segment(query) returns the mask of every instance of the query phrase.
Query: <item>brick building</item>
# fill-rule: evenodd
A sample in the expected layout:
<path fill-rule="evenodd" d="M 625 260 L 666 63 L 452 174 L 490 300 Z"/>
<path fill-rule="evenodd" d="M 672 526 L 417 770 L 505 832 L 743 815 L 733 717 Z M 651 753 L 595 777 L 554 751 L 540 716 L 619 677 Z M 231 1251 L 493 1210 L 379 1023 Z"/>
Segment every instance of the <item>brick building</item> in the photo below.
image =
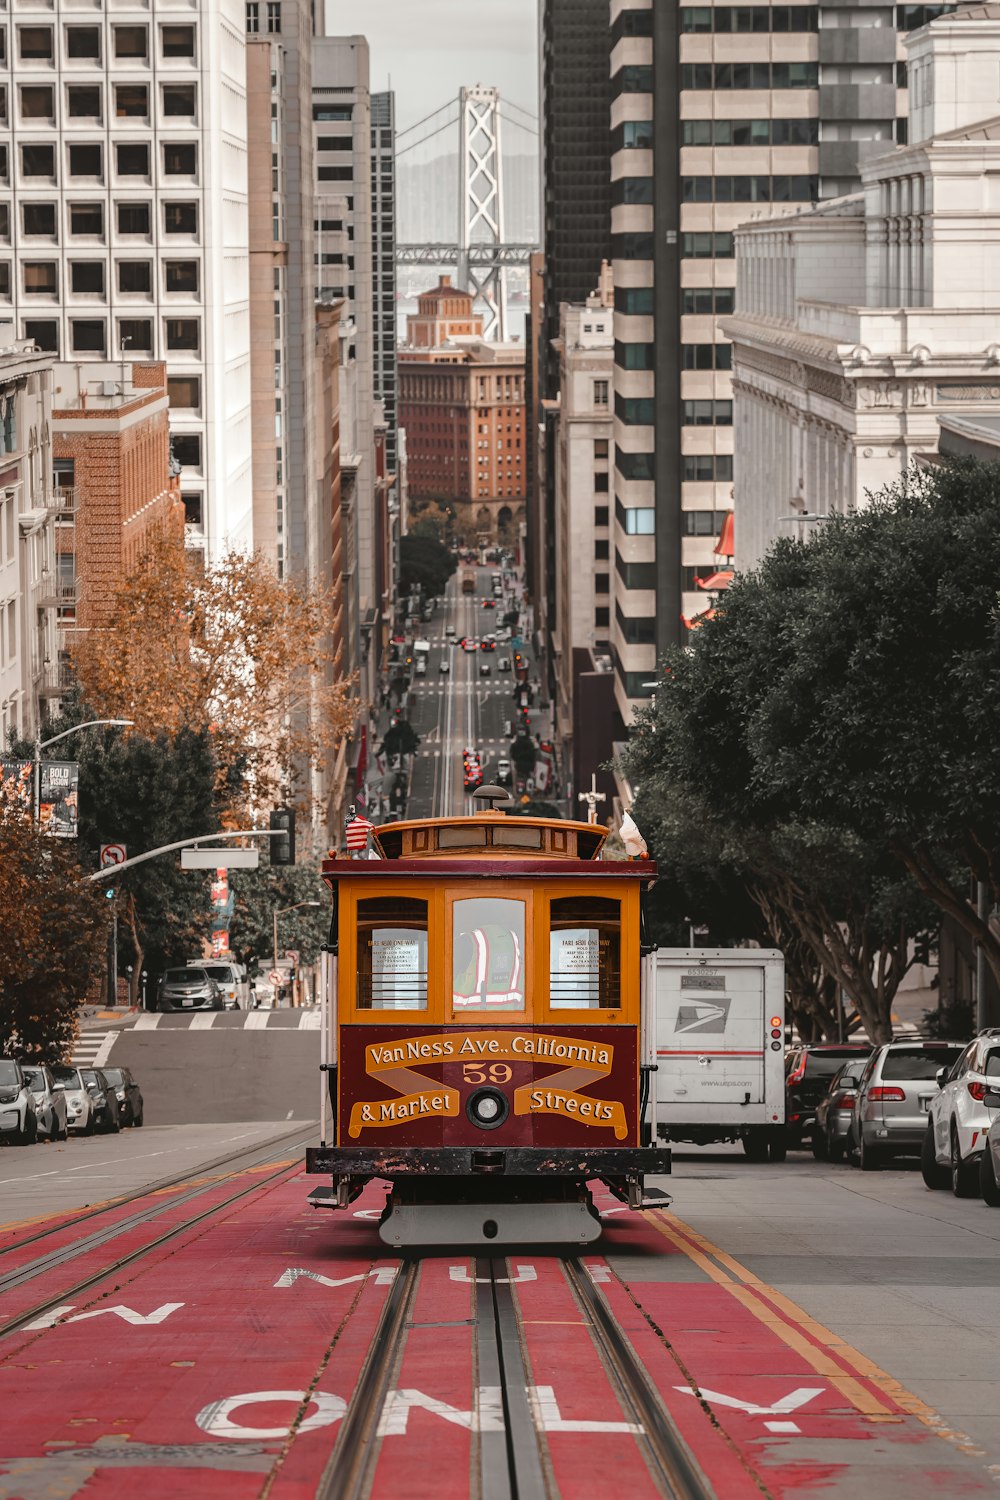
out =
<path fill-rule="evenodd" d="M 185 517 L 178 476 L 171 473 L 166 366 L 162 363 L 56 365 L 52 403 L 52 460 L 54 480 L 63 502 L 57 516 L 56 548 L 60 593 L 59 621 L 67 647 L 79 631 L 106 626 L 115 593 L 156 533 L 174 526 L 180 535 Z"/>
<path fill-rule="evenodd" d="M 517 342 L 489 342 L 482 337 L 482 319 L 474 313 L 472 295 L 450 285 L 450 278 L 442 277 L 437 287 L 418 297 L 418 312 L 408 317 L 407 343 L 399 350 L 400 421 L 406 432 L 409 492 L 412 499 L 460 506 L 481 534 L 514 536 L 524 516 L 526 495 L 525 432 L 525 346 Z"/>

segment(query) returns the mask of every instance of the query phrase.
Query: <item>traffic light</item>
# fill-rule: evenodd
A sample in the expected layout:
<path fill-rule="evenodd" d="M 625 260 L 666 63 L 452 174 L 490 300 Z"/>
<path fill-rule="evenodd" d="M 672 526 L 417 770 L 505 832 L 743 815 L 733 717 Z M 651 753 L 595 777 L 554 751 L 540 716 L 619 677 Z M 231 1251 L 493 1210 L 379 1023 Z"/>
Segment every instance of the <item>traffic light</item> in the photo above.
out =
<path fill-rule="evenodd" d="M 269 826 L 270 830 L 280 835 L 270 840 L 270 862 L 272 866 L 289 866 L 295 864 L 295 813 L 290 808 L 275 809 L 270 813 Z"/>

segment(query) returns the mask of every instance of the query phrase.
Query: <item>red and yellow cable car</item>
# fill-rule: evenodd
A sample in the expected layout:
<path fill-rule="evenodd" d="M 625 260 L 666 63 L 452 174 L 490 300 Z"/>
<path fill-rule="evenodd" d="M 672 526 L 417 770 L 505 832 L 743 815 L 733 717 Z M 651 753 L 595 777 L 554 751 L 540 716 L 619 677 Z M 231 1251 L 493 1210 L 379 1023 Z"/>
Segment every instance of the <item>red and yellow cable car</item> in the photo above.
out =
<path fill-rule="evenodd" d="M 652 972 L 642 947 L 640 895 L 656 878 L 650 860 L 603 861 L 606 832 L 593 824 L 509 816 L 491 806 L 475 816 L 395 823 L 372 830 L 373 858 L 330 857 L 322 866 L 336 905 L 327 960 L 322 1040 L 326 1078 L 322 1144 L 307 1151 L 307 1171 L 332 1176 L 332 1186 L 312 1193 L 313 1204 L 345 1208 L 374 1177 L 392 1184 L 379 1234 L 390 1246 L 496 1243 L 590 1243 L 602 1232 L 587 1183 L 599 1179 L 632 1208 L 645 1202 L 644 1176 L 670 1172 L 670 1149 L 648 1145 L 651 1122 L 645 1121 L 648 1075 L 654 1068 Z M 507 798 L 502 788 L 482 788 L 477 796 L 488 803 Z"/>

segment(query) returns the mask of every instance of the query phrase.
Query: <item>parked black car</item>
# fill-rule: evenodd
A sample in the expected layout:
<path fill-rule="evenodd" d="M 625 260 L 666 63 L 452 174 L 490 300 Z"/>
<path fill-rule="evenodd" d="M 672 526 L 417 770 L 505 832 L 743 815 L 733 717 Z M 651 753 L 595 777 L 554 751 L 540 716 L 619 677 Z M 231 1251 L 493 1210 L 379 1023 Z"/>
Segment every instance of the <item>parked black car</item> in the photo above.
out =
<path fill-rule="evenodd" d="M 157 1009 L 162 1012 L 189 1010 L 204 1010 L 223 1011 L 225 1002 L 223 992 L 216 982 L 204 968 L 191 966 L 166 970 L 160 979 L 157 1000 Z"/>
<path fill-rule="evenodd" d="M 866 1060 L 861 1056 L 844 1062 L 830 1082 L 825 1093 L 817 1105 L 812 1133 L 812 1151 L 815 1159 L 840 1162 L 852 1148 L 849 1136 L 851 1122 L 859 1081 L 864 1071 Z"/>
<path fill-rule="evenodd" d="M 120 1068 L 106 1068 L 102 1070 L 107 1081 L 114 1089 L 117 1096 L 122 1124 L 141 1127 L 143 1123 L 143 1097 L 140 1087 L 127 1067 Z"/>
<path fill-rule="evenodd" d="M 79 1074 L 94 1105 L 96 1127 L 103 1132 L 118 1133 L 121 1127 L 121 1112 L 116 1091 L 101 1069 L 87 1068 L 79 1068 Z"/>
<path fill-rule="evenodd" d="M 832 1078 L 845 1062 L 853 1058 L 867 1059 L 872 1050 L 870 1043 L 851 1043 L 818 1044 L 791 1048 L 786 1055 L 785 1063 L 787 1144 L 790 1149 L 800 1148 L 805 1138 L 811 1137 L 817 1108 Z"/>

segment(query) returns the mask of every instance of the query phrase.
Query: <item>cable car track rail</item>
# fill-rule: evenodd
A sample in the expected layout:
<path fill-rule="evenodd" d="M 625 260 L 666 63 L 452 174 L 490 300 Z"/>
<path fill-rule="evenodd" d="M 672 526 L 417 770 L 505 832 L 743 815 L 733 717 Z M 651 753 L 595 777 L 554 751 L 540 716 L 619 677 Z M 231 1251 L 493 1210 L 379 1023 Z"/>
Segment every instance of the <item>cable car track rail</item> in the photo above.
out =
<path fill-rule="evenodd" d="M 299 1164 L 283 1162 L 275 1171 L 256 1178 L 237 1192 L 172 1226 L 164 1233 L 108 1263 L 72 1284 L 61 1286 L 58 1292 L 0 1325 L 0 1340 L 17 1332 L 71 1298 L 90 1288 L 200 1224 L 299 1168 Z M 129 1229 L 138 1228 L 176 1207 L 196 1200 L 220 1185 L 216 1178 L 164 1203 L 158 1202 L 123 1223 L 116 1222 L 82 1241 L 75 1242 L 12 1271 L 0 1279 L 0 1295 L 76 1259 Z M 271 1155 L 276 1154 L 272 1143 Z"/>

